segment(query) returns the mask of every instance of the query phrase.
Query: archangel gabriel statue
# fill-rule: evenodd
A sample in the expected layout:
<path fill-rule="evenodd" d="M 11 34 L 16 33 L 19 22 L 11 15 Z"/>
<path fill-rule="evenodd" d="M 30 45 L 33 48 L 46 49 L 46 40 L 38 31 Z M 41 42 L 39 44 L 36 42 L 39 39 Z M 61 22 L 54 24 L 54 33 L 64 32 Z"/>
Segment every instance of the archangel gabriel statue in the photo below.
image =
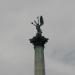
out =
<path fill-rule="evenodd" d="M 38 15 L 37 20 L 36 22 L 34 19 L 34 24 L 32 21 L 31 25 L 32 23 L 35 27 L 36 25 L 37 35 L 40 34 L 41 36 L 42 30 L 39 28 L 44 24 L 43 17 L 44 16 L 40 16 L 40 18 Z"/>

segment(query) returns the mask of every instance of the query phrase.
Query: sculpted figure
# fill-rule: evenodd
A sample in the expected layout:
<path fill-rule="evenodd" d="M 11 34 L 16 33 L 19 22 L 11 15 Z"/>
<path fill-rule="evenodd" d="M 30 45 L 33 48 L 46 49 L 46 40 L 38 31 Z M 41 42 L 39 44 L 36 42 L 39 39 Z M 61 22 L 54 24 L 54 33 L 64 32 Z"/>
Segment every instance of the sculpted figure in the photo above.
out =
<path fill-rule="evenodd" d="M 36 18 L 39 19 L 36 21 L 38 21 L 37 23 L 34 19 L 34 24 L 32 21 L 31 25 L 32 23 L 35 27 L 36 25 L 37 34 L 41 34 L 42 32 L 43 31 L 39 28 L 44 24 L 43 17 L 41 16 Z"/>

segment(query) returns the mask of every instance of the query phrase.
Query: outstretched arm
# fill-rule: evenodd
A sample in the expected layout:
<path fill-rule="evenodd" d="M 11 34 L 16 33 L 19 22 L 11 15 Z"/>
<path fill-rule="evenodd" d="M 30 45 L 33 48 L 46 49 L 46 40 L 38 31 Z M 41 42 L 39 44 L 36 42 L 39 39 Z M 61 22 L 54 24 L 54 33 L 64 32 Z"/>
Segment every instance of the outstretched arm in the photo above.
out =
<path fill-rule="evenodd" d="M 32 21 L 31 24 L 34 24 L 32 25 L 36 26 Z"/>
<path fill-rule="evenodd" d="M 38 21 L 39 26 L 40 24 L 39 25 L 40 20 L 39 22 L 39 16 L 37 17 Z"/>
<path fill-rule="evenodd" d="M 40 23 L 37 23 L 34 19 L 34 23 L 37 25 Z"/>

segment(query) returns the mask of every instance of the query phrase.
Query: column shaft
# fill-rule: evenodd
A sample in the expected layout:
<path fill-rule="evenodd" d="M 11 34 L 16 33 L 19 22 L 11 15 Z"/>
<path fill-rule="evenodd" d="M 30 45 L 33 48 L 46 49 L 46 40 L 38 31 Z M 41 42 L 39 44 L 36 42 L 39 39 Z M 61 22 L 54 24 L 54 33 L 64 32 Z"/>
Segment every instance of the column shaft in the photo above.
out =
<path fill-rule="evenodd" d="M 44 56 L 44 47 L 40 46 L 36 46 L 35 49 L 35 72 L 34 70 L 35 74 L 33 75 L 45 75 L 45 69 Z"/>

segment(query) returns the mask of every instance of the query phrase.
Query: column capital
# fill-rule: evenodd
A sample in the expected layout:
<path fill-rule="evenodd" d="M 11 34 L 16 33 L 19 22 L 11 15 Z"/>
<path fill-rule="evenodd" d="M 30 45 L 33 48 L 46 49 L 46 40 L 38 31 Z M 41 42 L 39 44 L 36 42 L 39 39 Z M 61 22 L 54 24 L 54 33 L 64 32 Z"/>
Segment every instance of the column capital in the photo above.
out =
<path fill-rule="evenodd" d="M 30 38 L 30 43 L 31 43 L 35 46 L 33 47 L 39 46 L 43 46 L 44 48 L 44 45 L 47 41 L 48 43 L 48 38 L 46 38 L 43 36 L 39 34 L 35 36 L 31 39 Z"/>

